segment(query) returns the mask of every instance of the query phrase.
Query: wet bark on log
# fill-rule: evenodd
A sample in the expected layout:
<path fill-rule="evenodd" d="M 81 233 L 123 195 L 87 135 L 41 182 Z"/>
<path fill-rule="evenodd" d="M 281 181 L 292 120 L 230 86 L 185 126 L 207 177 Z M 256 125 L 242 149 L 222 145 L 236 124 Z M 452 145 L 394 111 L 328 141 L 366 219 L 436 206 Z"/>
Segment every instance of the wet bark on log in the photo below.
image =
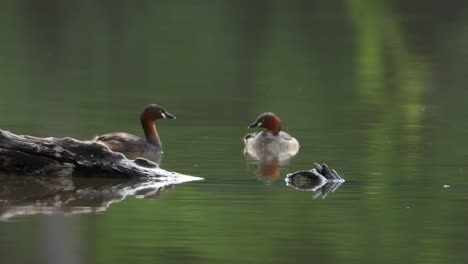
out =
<path fill-rule="evenodd" d="M 162 169 L 155 163 L 143 159 L 129 160 L 121 153 L 113 152 L 105 145 L 92 141 L 81 141 L 71 138 L 40 138 L 24 135 L 16 135 L 6 131 L 0 130 L 0 172 L 22 175 L 51 175 L 58 176 L 81 175 L 106 176 L 128 178 L 136 177 L 151 178 L 160 178 L 166 181 L 173 178 L 180 182 L 180 177 L 188 177 L 194 180 L 199 178 L 168 171 Z"/>

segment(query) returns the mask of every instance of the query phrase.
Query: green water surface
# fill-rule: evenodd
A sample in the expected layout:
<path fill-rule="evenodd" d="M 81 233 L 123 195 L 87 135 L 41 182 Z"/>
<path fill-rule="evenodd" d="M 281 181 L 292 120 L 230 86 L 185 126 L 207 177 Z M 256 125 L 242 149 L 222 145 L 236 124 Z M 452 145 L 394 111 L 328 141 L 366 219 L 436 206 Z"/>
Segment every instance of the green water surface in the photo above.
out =
<path fill-rule="evenodd" d="M 385 263 L 467 263 L 468 184 L 468 88 L 468 2 L 375 0 L 309 1 L 51 1 L 6 1 L 0 2 L 0 129 L 21 134 L 89 139 L 98 134 L 115 131 L 123 131 L 143 136 L 138 118 L 147 103 L 159 103 L 176 116 L 177 120 L 161 120 L 156 124 L 164 146 L 163 169 L 206 178 L 202 181 L 172 186 L 152 200 L 132 197 L 112 204 L 105 211 L 82 214 L 25 214 L 0 222 L 0 263 Z M 242 139 L 257 114 L 271 110 L 282 118 L 283 128 L 299 140 L 301 148 L 297 156 L 278 167 L 279 173 L 265 173 L 259 164 L 244 158 Z M 327 163 L 341 173 L 347 181 L 324 199 L 286 185 L 283 179 L 287 173 L 311 168 L 314 161 Z M 0 185 L 0 194 L 11 187 Z"/>

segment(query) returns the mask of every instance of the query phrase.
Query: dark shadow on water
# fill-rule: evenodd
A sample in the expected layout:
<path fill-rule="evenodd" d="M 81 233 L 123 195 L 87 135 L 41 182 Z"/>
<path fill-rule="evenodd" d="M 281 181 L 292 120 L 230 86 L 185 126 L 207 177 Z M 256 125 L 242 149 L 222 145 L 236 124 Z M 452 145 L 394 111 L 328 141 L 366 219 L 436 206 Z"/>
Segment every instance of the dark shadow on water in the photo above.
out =
<path fill-rule="evenodd" d="M 4 221 L 16 216 L 24 215 L 45 214 L 70 214 L 93 213 L 103 212 L 107 210 L 112 203 L 120 202 L 129 196 L 147 199 L 158 199 L 162 192 L 172 188 L 172 185 L 165 181 L 149 180 L 105 178 L 58 177 L 32 177 L 10 176 L 0 175 L 0 221 Z"/>

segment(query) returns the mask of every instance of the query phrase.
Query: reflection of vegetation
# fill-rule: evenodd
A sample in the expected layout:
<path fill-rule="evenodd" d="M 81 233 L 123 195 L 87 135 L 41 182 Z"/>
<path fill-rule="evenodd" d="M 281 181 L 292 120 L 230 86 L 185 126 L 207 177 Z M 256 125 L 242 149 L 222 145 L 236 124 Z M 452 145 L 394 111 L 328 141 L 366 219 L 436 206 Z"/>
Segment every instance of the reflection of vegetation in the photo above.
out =
<path fill-rule="evenodd" d="M 409 49 L 397 16 L 393 12 L 386 1 L 348 1 L 351 19 L 356 27 L 358 47 L 356 55 L 358 63 L 357 72 L 359 81 L 357 87 L 361 100 L 376 108 L 377 115 L 375 123 L 369 132 L 371 140 L 368 144 L 371 148 L 372 156 L 369 160 L 370 164 L 393 164 L 391 157 L 401 149 L 406 150 L 399 154 L 403 157 L 403 165 L 414 167 L 420 167 L 421 150 L 422 116 L 424 108 L 423 100 L 424 92 L 429 87 L 424 83 L 425 77 L 425 65 L 421 58 L 411 53 Z M 385 174 L 392 178 L 397 172 Z M 415 171 L 411 174 L 414 178 L 419 173 Z"/>
<path fill-rule="evenodd" d="M 425 104 L 424 100 L 427 95 L 429 86 L 428 79 L 428 66 L 424 59 L 411 50 L 408 44 L 409 40 L 404 34 L 400 19 L 390 7 L 390 1 L 348 1 L 351 20 L 355 26 L 357 37 L 357 70 L 358 80 L 357 91 L 362 102 L 371 107 L 376 112 L 374 125 L 369 129 L 368 134 L 370 139 L 368 143 L 370 158 L 365 160 L 366 166 L 371 171 L 376 171 L 376 165 L 382 169 L 379 173 L 374 173 L 375 181 L 365 185 L 366 192 L 370 195 L 379 195 L 380 203 L 388 205 L 394 203 L 393 198 L 381 194 L 393 189 L 392 183 L 399 182 L 417 182 L 423 179 L 425 184 L 436 181 L 435 177 L 422 175 L 429 172 L 424 168 L 427 142 L 423 140 L 425 133 L 423 127 Z M 415 258 L 425 263 L 435 259 L 449 259 L 444 248 L 449 246 L 436 240 L 431 241 L 433 234 L 423 230 L 418 236 L 419 240 L 413 237 L 399 236 L 392 237 L 391 242 L 383 242 L 376 247 L 383 248 L 396 244 L 410 244 L 416 248 L 432 248 L 435 250 L 425 251 Z M 384 214 L 376 211 L 368 216 L 374 219 L 378 230 L 387 229 L 405 230 L 404 220 L 398 215 Z M 427 205 L 417 211 L 423 215 L 431 214 L 435 212 L 446 211 L 446 203 L 437 202 L 438 198 L 435 194 Z M 435 221 L 439 223 L 450 222 L 450 215 L 442 216 L 438 214 Z M 408 233 L 415 234 L 414 229 L 407 229 Z M 416 221 L 412 219 L 413 227 L 417 226 Z M 415 198 L 406 197 L 402 200 L 410 200 Z M 437 172 L 430 172 L 431 175 L 437 175 Z M 366 233 L 363 237 L 372 237 Z M 447 175 L 443 171 L 440 175 Z M 376 203 L 374 198 L 371 203 Z"/>

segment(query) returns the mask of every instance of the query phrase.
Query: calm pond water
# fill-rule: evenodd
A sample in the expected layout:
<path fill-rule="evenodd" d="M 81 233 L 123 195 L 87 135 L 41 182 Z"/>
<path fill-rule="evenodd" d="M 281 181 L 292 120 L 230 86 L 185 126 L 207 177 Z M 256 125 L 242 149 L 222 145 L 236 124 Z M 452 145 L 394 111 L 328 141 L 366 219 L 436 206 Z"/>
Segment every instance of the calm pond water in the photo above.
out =
<path fill-rule="evenodd" d="M 468 110 L 466 102 L 468 95 L 468 2 L 412 1 L 210 1 L 193 3 L 174 1 L 114 1 L 110 4 L 99 1 L 64 2 L 60 1 L 1 1 L 0 6 L 0 129 L 20 134 L 88 139 L 105 132 L 122 131 L 143 135 L 137 117 L 147 103 L 160 103 L 178 119 L 158 121 L 158 128 L 165 150 L 161 168 L 201 177 L 206 180 L 165 187 L 155 193 L 114 197 L 96 194 L 87 200 L 79 200 L 60 210 L 53 209 L 58 202 L 77 197 L 76 189 L 105 191 L 114 188 L 124 188 L 139 182 L 107 179 L 41 179 L 0 177 L 0 249 L 1 263 L 391 263 L 468 263 L 468 211 L 465 207 L 468 200 Z M 284 129 L 297 138 L 302 146 L 297 156 L 286 162 L 263 164 L 244 158 L 242 138 L 257 115 L 271 110 L 282 118 Z M 314 162 L 324 162 L 341 173 L 346 182 L 325 196 L 288 187 L 284 180 L 287 173 L 311 168 Z"/>

